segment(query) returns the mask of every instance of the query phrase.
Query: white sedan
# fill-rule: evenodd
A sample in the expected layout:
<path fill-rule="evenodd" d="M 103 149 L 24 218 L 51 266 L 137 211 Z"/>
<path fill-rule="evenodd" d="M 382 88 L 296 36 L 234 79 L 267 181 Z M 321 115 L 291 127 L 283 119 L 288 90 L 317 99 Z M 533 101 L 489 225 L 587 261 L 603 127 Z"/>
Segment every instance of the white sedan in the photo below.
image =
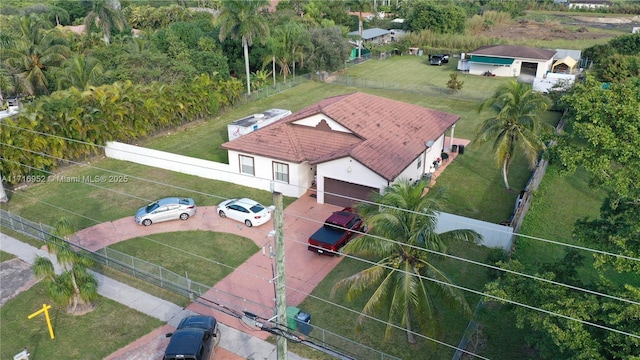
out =
<path fill-rule="evenodd" d="M 218 205 L 218 213 L 220 217 L 225 218 L 227 217 L 234 220 L 244 223 L 247 227 L 258 226 L 268 222 L 271 218 L 271 210 L 265 207 L 256 201 L 246 198 L 240 199 L 231 199 L 224 201 Z"/>

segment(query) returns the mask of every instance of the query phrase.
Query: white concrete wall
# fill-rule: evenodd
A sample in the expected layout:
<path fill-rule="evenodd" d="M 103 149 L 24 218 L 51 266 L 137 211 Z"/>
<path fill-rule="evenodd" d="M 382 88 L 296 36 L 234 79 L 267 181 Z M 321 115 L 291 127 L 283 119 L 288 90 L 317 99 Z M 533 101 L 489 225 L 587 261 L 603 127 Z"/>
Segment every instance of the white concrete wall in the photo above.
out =
<path fill-rule="evenodd" d="M 287 196 L 300 197 L 307 191 L 306 187 L 293 185 L 294 181 L 302 183 L 310 183 L 314 176 L 315 168 L 306 162 L 299 165 L 290 163 L 289 172 L 291 184 L 286 184 L 270 180 L 271 176 L 263 177 L 267 168 L 271 174 L 271 158 L 266 161 L 260 161 L 259 171 L 256 159 L 256 175 L 261 174 L 262 176 L 250 176 L 237 173 L 238 166 L 237 153 L 228 156 L 236 159 L 234 165 L 214 162 L 141 147 L 117 142 L 108 142 L 105 148 L 105 153 L 107 157 L 202 177 L 215 180 L 224 181 L 267 191 L 277 191 Z M 340 180 L 382 189 L 388 185 L 386 181 L 352 158 L 348 157 L 317 165 L 318 185 L 318 203 L 324 203 L 323 177 L 328 177 Z M 481 245 L 489 247 L 498 247 L 510 250 L 513 228 L 446 213 L 438 213 L 437 233 L 458 229 L 472 229 L 484 236 Z M 441 145 L 434 145 L 433 149 L 441 149 Z"/>
<path fill-rule="evenodd" d="M 485 72 L 489 71 L 496 76 L 503 77 L 513 77 L 519 75 L 520 63 L 516 67 L 515 62 L 510 66 L 496 66 L 471 62 L 469 62 L 469 74 L 476 75 L 484 75 Z M 514 69 L 516 70 L 514 73 Z"/>
<path fill-rule="evenodd" d="M 550 72 L 553 63 L 553 59 L 549 59 L 548 61 L 544 62 L 538 60 L 537 72 L 536 73 L 536 78 L 542 78 L 546 75 L 549 70 Z"/>
<path fill-rule="evenodd" d="M 481 234 L 483 238 L 479 245 L 495 248 L 501 248 L 506 251 L 510 251 L 513 235 L 513 229 L 510 227 L 491 223 L 483 221 L 446 213 L 438 213 L 438 221 L 436 227 L 436 233 L 440 233 L 453 230 L 462 229 L 471 229 Z"/>
<path fill-rule="evenodd" d="M 235 159 L 235 164 L 225 164 L 171 153 L 117 142 L 108 142 L 105 148 L 105 153 L 107 157 L 178 172 L 210 179 L 223 181 L 267 191 L 277 191 L 286 196 L 299 197 L 307 190 L 294 185 L 300 176 L 299 165 L 289 166 L 290 185 L 272 180 L 271 159 L 267 162 L 255 160 L 256 177 L 238 173 L 238 157 L 236 152 Z M 269 173 L 266 177 L 256 175 Z M 230 160 L 233 155 L 229 154 Z"/>

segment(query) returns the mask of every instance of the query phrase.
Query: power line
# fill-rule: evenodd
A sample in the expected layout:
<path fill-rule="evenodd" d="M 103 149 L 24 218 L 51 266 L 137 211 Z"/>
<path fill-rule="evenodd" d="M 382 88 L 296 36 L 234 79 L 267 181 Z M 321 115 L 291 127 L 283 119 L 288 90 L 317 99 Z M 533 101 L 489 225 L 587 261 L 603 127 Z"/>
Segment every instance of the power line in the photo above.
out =
<path fill-rule="evenodd" d="M 617 254 L 609 253 L 584 247 L 576 246 L 572 246 L 582 250 L 591 251 L 599 253 L 608 255 L 621 257 L 636 261 L 640 260 L 638 259 L 624 256 Z M 497 270 L 506 271 L 503 269 L 485 264 L 471 261 L 467 259 L 453 257 L 462 261 L 468 261 L 477 265 L 486 266 L 491 267 Z M 567 246 L 571 246 L 571 244 L 562 243 L 545 239 L 532 237 L 533 239 L 545 241 L 559 245 Z M 631 302 L 629 300 L 612 297 L 605 294 L 593 293 L 597 295 L 610 297 L 618 300 Z M 521 275 L 525 275 L 531 278 L 539 280 L 548 281 L 547 279 L 543 279 L 534 277 L 529 275 L 513 272 L 515 274 Z M 550 282 L 556 285 L 566 286 L 565 284 L 554 282 Z M 168 185 L 160 182 L 154 182 L 162 185 Z M 437 254 L 446 256 L 446 254 L 435 252 Z M 39 153 L 37 154 L 48 156 L 47 154 Z M 394 240 L 380 238 L 388 241 L 392 241 Z M 142 180 L 149 181 L 149 180 L 142 178 L 138 178 Z M 14 148 L 25 150 L 23 148 L 15 147 Z M 583 291 L 588 289 L 577 288 Z M 114 191 L 121 194 L 125 194 L 125 193 Z M 100 170 L 107 171 L 111 170 L 102 169 Z M 26 150 L 34 153 L 38 153 L 28 150 Z M 515 235 L 524 236 L 524 235 L 515 234 Z M 62 160 L 67 161 L 69 160 L 59 159 Z M 424 249 L 418 248 L 422 251 Z M 631 303 L 637 304 L 638 303 L 632 302 Z M 407 244 L 401 243 L 406 246 Z M 121 173 L 117 174 L 125 175 Z M 10 146 L 12 145 L 4 144 Z M 117 173 L 116 171 L 112 173 Z M 93 183 L 89 185 L 94 185 Z M 215 195 L 207 194 L 213 196 Z M 614 331 L 616 329 L 611 329 Z M 111 190 L 106 188 L 104 189 Z M 184 189 L 187 190 L 192 190 L 188 189 Z M 426 279 L 429 280 L 429 278 Z"/>

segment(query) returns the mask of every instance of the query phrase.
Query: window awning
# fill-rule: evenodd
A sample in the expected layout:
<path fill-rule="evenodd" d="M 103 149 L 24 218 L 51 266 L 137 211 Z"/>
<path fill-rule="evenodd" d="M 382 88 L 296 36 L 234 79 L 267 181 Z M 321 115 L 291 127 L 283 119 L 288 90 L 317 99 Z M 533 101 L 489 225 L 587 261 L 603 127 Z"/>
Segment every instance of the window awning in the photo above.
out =
<path fill-rule="evenodd" d="M 480 56 L 472 55 L 470 59 L 468 60 L 471 62 L 487 64 L 494 65 L 503 65 L 505 66 L 513 64 L 514 60 L 513 58 L 502 58 L 496 57 Z"/>

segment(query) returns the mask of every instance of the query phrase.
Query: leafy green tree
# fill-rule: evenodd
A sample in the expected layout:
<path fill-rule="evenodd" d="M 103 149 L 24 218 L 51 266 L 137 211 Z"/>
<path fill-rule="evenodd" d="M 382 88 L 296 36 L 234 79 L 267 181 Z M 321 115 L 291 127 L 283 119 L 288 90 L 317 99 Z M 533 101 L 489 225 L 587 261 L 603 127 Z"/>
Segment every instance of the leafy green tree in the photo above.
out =
<path fill-rule="evenodd" d="M 608 42 L 614 50 L 618 53 L 622 55 L 628 55 L 637 56 L 640 52 L 640 34 L 636 33 L 637 34 L 629 34 L 615 37 Z"/>
<path fill-rule="evenodd" d="M 222 10 L 218 19 L 220 26 L 219 38 L 223 42 L 227 37 L 234 39 L 241 38 L 245 62 L 245 70 L 247 89 L 247 95 L 251 94 L 249 58 L 249 48 L 253 43 L 253 39 L 260 36 L 267 37 L 269 34 L 269 27 L 264 17 L 259 12 L 264 6 L 268 5 L 268 1 L 264 0 L 244 1 L 238 0 L 222 0 Z"/>
<path fill-rule="evenodd" d="M 640 159 L 637 155 L 640 144 L 640 133 L 637 128 L 640 123 L 640 81 L 629 81 L 622 83 L 613 83 L 605 89 L 601 83 L 589 75 L 584 82 L 576 84 L 562 101 L 571 105 L 569 128 L 558 140 L 558 144 L 554 149 L 560 163 L 566 172 L 574 172 L 580 165 L 590 173 L 592 185 L 601 187 L 610 193 L 614 201 L 627 201 L 637 203 L 640 198 Z"/>
<path fill-rule="evenodd" d="M 545 282 L 532 280 L 515 273 L 527 272 L 523 265 L 517 260 L 512 260 L 507 263 L 498 263 L 501 267 L 512 272 L 505 273 L 497 280 L 487 285 L 486 293 L 499 298 L 543 309 L 547 311 L 590 322 L 599 322 L 603 315 L 600 311 L 601 304 L 597 297 Z M 547 314 L 520 306 L 506 305 L 516 315 L 516 327 L 530 329 L 524 340 L 536 351 L 535 357 L 541 359 L 603 359 L 599 353 L 601 346 L 593 336 L 599 329 L 580 322 Z M 534 276 L 545 279 L 578 287 L 586 286 L 576 278 L 577 271 L 562 271 L 561 268 L 569 268 L 573 270 L 581 265 L 584 257 L 570 250 L 561 260 L 543 267 Z"/>
<path fill-rule="evenodd" d="M 313 46 L 312 52 L 307 58 L 305 67 L 309 69 L 313 72 L 320 71 L 336 71 L 344 67 L 346 61 L 350 55 L 351 46 L 343 37 L 341 29 L 336 26 L 326 28 L 322 27 L 315 27 L 310 30 L 310 35 Z"/>
<path fill-rule="evenodd" d="M 619 82 L 640 76 L 640 59 L 638 56 L 615 54 L 602 60 L 595 68 L 595 72 L 599 79 L 608 82 Z"/>
<path fill-rule="evenodd" d="M 61 275 L 56 275 L 53 263 L 46 257 L 37 257 L 33 265 L 34 272 L 37 276 L 46 278 L 49 282 L 48 292 L 54 302 L 61 305 L 67 305 L 67 312 L 71 314 L 82 314 L 95 308 L 95 302 L 98 298 L 98 282 L 88 270 L 92 262 L 88 254 L 76 252 L 67 241 L 69 235 L 74 232 L 73 226 L 64 218 L 60 218 L 55 225 L 53 234 L 47 242 L 47 249 L 51 254 L 55 254 L 58 262 L 63 268 Z"/>
<path fill-rule="evenodd" d="M 114 27 L 122 31 L 127 25 L 126 20 L 119 8 L 119 1 L 116 6 L 112 0 L 93 0 L 91 11 L 86 16 L 84 20 L 85 29 L 86 33 L 89 33 L 94 25 L 102 31 L 104 44 L 109 44 L 110 42 L 111 32 Z"/>
<path fill-rule="evenodd" d="M 433 337 L 438 328 L 440 312 L 433 300 L 433 296 L 442 296 L 448 304 L 459 306 L 465 314 L 470 315 L 470 309 L 462 293 L 451 285 L 452 281 L 446 274 L 434 266 L 432 260 L 438 257 L 427 250 L 443 253 L 447 252 L 447 246 L 456 241 L 467 241 L 476 242 L 482 237 L 472 230 L 454 230 L 439 234 L 435 232 L 437 219 L 435 213 L 441 209 L 435 197 L 423 197 L 424 182 L 416 186 L 406 179 L 385 188 L 384 194 L 375 196 L 374 203 L 362 203 L 357 208 L 365 220 L 366 226 L 370 229 L 368 235 L 356 238 L 346 245 L 344 249 L 345 253 L 371 258 L 376 264 L 338 282 L 332 290 L 332 294 L 341 289 L 346 289 L 347 300 L 352 300 L 366 292 L 373 290 L 373 294 L 366 302 L 355 328 L 360 329 L 366 316 L 382 316 L 390 323 L 385 330 L 385 340 L 390 340 L 394 324 L 404 327 L 407 331 L 408 343 L 416 343 L 414 331 Z"/>
<path fill-rule="evenodd" d="M 429 0 L 416 0 L 412 5 L 406 20 L 406 25 L 409 30 L 416 31 L 427 29 L 437 33 L 463 33 L 466 23 L 466 14 L 463 8 L 451 2 L 445 3 Z"/>
<path fill-rule="evenodd" d="M 491 110 L 492 116 L 483 121 L 477 129 L 474 143 L 482 144 L 493 139 L 493 149 L 495 153 L 496 165 L 501 169 L 506 189 L 510 189 L 507 176 L 509 168 L 515 154 L 516 145 L 518 145 L 529 162 L 530 167 L 534 167 L 542 150 L 547 148 L 541 139 L 542 132 L 548 127 L 540 119 L 540 113 L 549 107 L 548 101 L 539 93 L 533 90 L 530 84 L 515 81 L 511 81 L 501 87 L 489 98 L 480 105 L 478 112 Z"/>

